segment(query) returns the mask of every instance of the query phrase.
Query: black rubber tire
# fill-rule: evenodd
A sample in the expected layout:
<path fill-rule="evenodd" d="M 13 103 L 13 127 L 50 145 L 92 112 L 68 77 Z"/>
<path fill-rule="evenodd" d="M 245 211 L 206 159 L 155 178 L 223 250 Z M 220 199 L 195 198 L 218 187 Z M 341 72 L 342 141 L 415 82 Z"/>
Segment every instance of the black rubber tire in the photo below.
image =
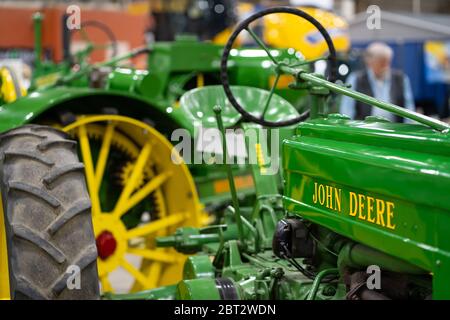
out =
<path fill-rule="evenodd" d="M 11 299 L 99 299 L 99 286 L 96 261 L 97 254 L 91 216 L 91 205 L 85 182 L 83 167 L 78 158 L 75 141 L 69 139 L 65 133 L 51 127 L 35 125 L 26 125 L 0 135 L 0 184 L 4 213 L 7 244 Z M 80 272 L 80 287 L 70 289 L 67 285 L 69 277 L 75 273 L 69 271 L 68 266 L 78 265 Z"/>

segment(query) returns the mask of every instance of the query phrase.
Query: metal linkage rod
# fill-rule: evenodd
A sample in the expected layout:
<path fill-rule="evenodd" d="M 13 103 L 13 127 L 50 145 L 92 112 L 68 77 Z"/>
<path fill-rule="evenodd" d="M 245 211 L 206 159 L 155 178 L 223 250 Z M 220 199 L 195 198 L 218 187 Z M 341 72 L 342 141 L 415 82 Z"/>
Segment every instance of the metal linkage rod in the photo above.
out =
<path fill-rule="evenodd" d="M 237 223 L 239 238 L 240 241 L 243 245 L 244 236 L 244 232 L 243 223 L 241 217 L 240 209 L 234 180 L 231 165 L 228 165 L 228 159 L 226 139 L 225 128 L 224 130 L 223 122 L 221 116 L 221 111 L 222 111 L 220 106 L 214 106 L 214 110 L 219 130 L 222 136 L 223 158 L 225 162 L 225 167 L 227 171 L 228 178 L 233 205 L 235 213 L 236 225 Z"/>
<path fill-rule="evenodd" d="M 345 95 L 364 103 L 377 107 L 395 114 L 415 121 L 428 126 L 436 130 L 446 132 L 450 129 L 450 125 L 435 119 L 390 103 L 384 102 L 362 93 L 350 89 L 342 85 L 339 85 L 310 73 L 294 68 L 286 66 L 279 66 L 280 70 L 285 73 L 294 75 L 298 80 L 308 81 L 313 84 L 327 88 L 334 92 Z"/>
<path fill-rule="evenodd" d="M 94 64 L 88 65 L 80 70 L 60 79 L 54 86 L 60 85 L 68 83 L 85 75 L 91 71 L 95 68 L 110 66 L 114 66 L 118 62 L 134 57 L 140 54 L 146 53 L 150 51 L 150 48 L 146 46 L 142 47 L 139 47 L 125 54 L 120 56 L 114 57 L 112 59 Z"/>

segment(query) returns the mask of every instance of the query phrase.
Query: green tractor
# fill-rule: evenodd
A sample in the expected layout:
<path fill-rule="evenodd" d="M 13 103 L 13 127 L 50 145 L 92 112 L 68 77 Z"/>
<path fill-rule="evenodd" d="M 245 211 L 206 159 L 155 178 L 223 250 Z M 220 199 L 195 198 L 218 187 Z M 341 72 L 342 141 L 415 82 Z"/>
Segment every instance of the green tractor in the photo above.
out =
<path fill-rule="evenodd" d="M 97 268 L 102 292 L 136 292 L 179 282 L 186 256 L 171 248 L 155 248 L 154 241 L 155 236 L 168 236 L 182 226 L 201 227 L 215 220 L 231 202 L 226 169 L 207 164 L 202 157 L 202 136 L 198 131 L 197 123 L 204 123 L 204 128 L 215 127 L 214 114 L 209 105 L 224 95 L 220 88 L 220 65 L 223 46 L 202 42 L 190 36 L 180 36 L 173 42 L 159 42 L 147 47 L 139 48 L 121 56 L 115 55 L 108 61 L 91 65 L 88 58 L 94 50 L 104 49 L 106 45 L 95 45 L 89 41 L 88 27 L 96 27 L 110 34 L 101 24 L 90 22 L 82 25 L 81 33 L 88 46 L 58 64 L 43 60 L 41 33 L 43 16 L 37 13 L 34 17 L 35 29 L 35 70 L 29 92 L 25 96 L 12 76 L 2 77 L 2 90 L 11 91 L 0 107 L 0 132 L 4 132 L 1 147 L 2 194 L 4 218 L 1 224 L 2 250 L 0 297 L 70 298 L 71 294 L 61 286 L 68 276 L 65 271 L 80 258 L 92 279 Z M 243 100 L 262 103 L 269 92 L 264 90 L 274 85 L 274 91 L 285 98 L 276 97 L 281 107 L 271 117 L 297 114 L 305 99 L 305 91 L 294 92 L 287 87 L 288 74 L 283 81 L 273 76 L 269 55 L 261 48 L 232 49 L 230 63 L 230 82 L 239 86 Z M 237 164 L 232 167 L 241 202 L 254 202 L 254 182 L 248 165 Z M 178 128 L 192 137 L 192 157 L 200 156 L 200 161 L 178 164 L 173 150 L 178 138 L 172 134 Z M 128 59 L 143 54 L 148 54 L 148 70 L 137 70 L 123 65 Z M 295 51 L 274 49 L 269 53 L 289 63 L 301 63 Z M 25 265 L 33 266 L 40 255 L 50 255 L 54 260 L 38 267 L 44 274 L 36 274 L 37 282 Z M 227 127 L 238 126 L 243 117 L 230 106 L 224 118 Z M 218 94 L 204 95 L 203 100 L 191 99 L 186 92 L 214 86 L 212 90 Z M 93 245 L 98 248 L 98 259 L 87 260 L 80 255 L 83 250 L 93 256 Z M 78 244 L 71 238 L 84 233 L 87 238 L 85 244 Z M 17 223 L 22 238 L 32 242 L 33 246 L 18 239 L 14 227 Z M 22 204 L 36 207 L 37 213 L 30 214 Z M 122 271 L 130 283 L 125 286 L 115 278 L 123 278 Z M 61 292 L 47 289 L 57 282 Z M 257 91 L 247 90 L 247 86 L 262 88 Z M 96 296 L 92 287 L 86 297 Z M 78 183 L 84 192 L 73 190 Z M 65 246 L 61 242 L 64 238 L 71 239 Z M 92 207 L 87 206 L 87 190 Z M 281 181 L 278 177 L 277 187 L 281 189 Z M 91 212 L 93 224 L 87 221 Z M 51 267 L 54 272 L 43 272 Z"/>
<path fill-rule="evenodd" d="M 218 74 L 222 86 L 204 81 L 207 85 L 174 94 L 170 104 L 159 103 L 169 95 L 147 95 L 152 92 L 169 92 L 170 80 L 158 88 L 157 74 L 120 69 L 108 74 L 104 87 L 95 89 L 68 85 L 73 81 L 83 80 L 98 67 L 116 63 L 120 57 L 109 63 L 81 68 L 77 74 L 68 74 L 49 87 L 33 93 L 1 108 L 0 171 L 3 210 L 0 236 L 0 294 L 7 298 L 98 298 L 97 267 L 104 297 L 111 299 L 310 299 L 322 300 L 351 299 L 449 299 L 448 285 L 450 270 L 449 208 L 446 196 L 450 173 L 448 163 L 449 125 L 439 121 L 375 99 L 336 83 L 336 56 L 332 40 L 322 25 L 304 11 L 285 7 L 277 7 L 262 11 L 242 22 L 232 34 L 225 48 L 217 48 L 215 58 L 203 70 L 196 65 L 196 72 Z M 308 71 L 308 62 L 294 56 L 283 58 L 281 52 L 268 49 L 250 26 L 262 16 L 276 13 L 291 14 L 307 20 L 315 26 L 328 44 L 330 70 L 326 78 Z M 378 116 L 356 121 L 329 111 L 336 92 L 412 120 L 419 124 L 394 124 Z M 119 265 L 135 278 L 130 295 L 113 294 L 109 276 Z M 275 91 L 281 79 L 292 79 L 288 89 L 310 97 L 310 108 L 301 111 Z M 206 226 L 201 203 L 214 204 L 218 199 L 225 204 L 231 201 L 217 221 Z M 233 48 L 233 43 L 244 29 L 261 48 L 249 54 Z M 216 138 L 198 145 L 198 127 L 219 130 L 222 150 L 216 150 Z M 149 57 L 157 67 L 170 66 L 170 60 L 158 55 L 156 45 Z M 239 138 L 229 143 L 229 132 L 239 131 L 244 138 L 246 155 L 239 154 Z M 205 46 L 189 57 L 191 64 L 207 61 Z M 70 290 L 73 284 L 73 266 L 81 272 L 81 290 Z M 167 44 L 161 44 L 166 57 L 188 58 L 188 50 L 168 53 Z M 143 257 L 138 267 L 126 259 L 127 254 Z M 243 83 L 258 74 L 270 82 Z M 174 81 L 185 68 L 165 77 Z M 177 131 L 176 146 L 166 139 Z M 117 171 L 122 185 L 114 185 Z M 195 164 L 199 153 L 205 163 Z M 276 163 L 281 158 L 279 175 Z M 124 166 L 124 154 L 129 159 Z"/>
<path fill-rule="evenodd" d="M 250 31 L 250 23 L 268 14 L 285 13 L 306 19 L 315 26 L 327 41 L 332 71 L 335 60 L 333 43 L 325 29 L 314 19 L 303 11 L 282 7 L 265 10 L 244 20 L 232 34 L 224 50 L 221 71 L 224 96 L 209 107 L 215 111 L 217 126 L 222 134 L 222 153 L 229 164 L 225 134 L 227 109 L 230 104 L 247 120 L 240 125 L 246 134 L 248 149 L 263 141 L 250 140 L 252 130 L 269 130 L 272 136 L 281 128 L 295 124 L 295 132 L 283 141 L 281 149 L 283 184 L 283 194 L 278 193 L 274 177 L 263 173 L 269 168 L 262 160 L 251 165 L 256 191 L 256 201 L 250 206 L 243 206 L 239 203 L 231 165 L 226 165 L 233 201 L 218 224 L 202 228 L 180 227 L 172 236 L 156 238 L 156 246 L 162 248 L 172 247 L 181 252 L 191 254 L 184 265 L 182 281 L 172 285 L 128 295 L 106 294 L 108 299 L 262 300 L 269 299 L 292 300 L 327 300 L 450 299 L 450 238 L 448 234 L 450 210 L 446 193 L 450 182 L 450 125 L 398 106 L 380 101 L 333 82 L 333 71 L 327 78 L 273 58 L 277 77 L 287 74 L 295 78 L 290 88 L 308 90 L 313 100 L 309 113 L 270 120 L 269 115 L 280 106 L 275 94 L 267 96 L 267 101 L 256 110 L 254 104 L 241 98 L 241 92 L 229 84 L 230 51 L 237 36 L 243 30 Z M 329 113 L 327 99 L 336 93 L 348 96 L 362 102 L 417 122 L 413 124 L 393 123 L 381 117 L 368 116 L 364 121 L 353 121 L 343 114 Z M 269 147 L 260 157 L 265 159 L 278 149 Z M 192 94 L 201 96 L 200 91 L 209 92 L 206 87 Z M 247 88 L 247 94 L 258 89 Z"/>

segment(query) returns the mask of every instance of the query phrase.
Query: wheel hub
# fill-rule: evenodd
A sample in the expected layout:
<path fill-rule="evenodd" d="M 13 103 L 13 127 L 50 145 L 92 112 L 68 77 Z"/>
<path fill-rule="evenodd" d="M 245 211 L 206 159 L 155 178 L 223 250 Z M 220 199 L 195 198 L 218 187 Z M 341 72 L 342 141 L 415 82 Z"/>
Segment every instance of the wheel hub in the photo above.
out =
<path fill-rule="evenodd" d="M 105 260 L 114 253 L 117 247 L 117 242 L 114 236 L 110 231 L 106 230 L 104 231 L 103 231 L 97 236 L 96 241 L 97 248 L 98 252 L 98 256 L 103 260 Z"/>
<path fill-rule="evenodd" d="M 111 272 L 120 266 L 121 261 L 128 248 L 128 242 L 126 238 L 126 228 L 122 221 L 107 213 L 101 213 L 93 218 L 94 229 L 99 258 L 97 262 L 98 266 L 99 276 L 101 277 Z"/>

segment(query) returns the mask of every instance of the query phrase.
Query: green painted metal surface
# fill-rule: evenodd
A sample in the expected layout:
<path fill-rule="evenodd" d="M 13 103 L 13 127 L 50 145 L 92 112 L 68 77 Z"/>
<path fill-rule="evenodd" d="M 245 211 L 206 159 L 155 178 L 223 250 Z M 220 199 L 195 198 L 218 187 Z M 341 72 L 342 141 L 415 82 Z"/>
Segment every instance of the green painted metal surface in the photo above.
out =
<path fill-rule="evenodd" d="M 114 90 L 105 90 L 85 88 L 61 87 L 57 87 L 50 90 L 32 92 L 27 96 L 17 100 L 12 103 L 0 106 L 0 131 L 2 132 L 26 123 L 32 122 L 39 116 L 43 114 L 48 110 L 57 111 L 55 108 L 62 108 L 70 103 L 72 110 L 75 114 L 88 112 L 99 113 L 104 106 L 98 106 L 98 110 L 86 110 L 86 105 L 77 101 L 87 101 L 81 99 L 98 97 L 108 99 L 125 98 L 131 105 L 133 102 L 147 105 L 148 107 L 157 109 L 158 105 L 135 94 Z M 130 109 L 134 106 L 123 106 Z"/>
<path fill-rule="evenodd" d="M 215 283 L 214 279 L 204 278 L 199 278 L 192 280 L 183 280 L 177 284 L 176 299 L 178 300 L 220 300 L 220 295 Z"/>
<path fill-rule="evenodd" d="M 107 300 L 171 300 L 175 299 L 177 286 L 175 285 L 171 285 L 169 286 L 165 286 L 154 289 L 137 292 L 138 293 L 122 294 L 119 295 L 115 294 L 107 293 L 102 296 L 102 299 Z"/>
<path fill-rule="evenodd" d="M 192 256 L 188 258 L 184 266 L 183 273 L 183 279 L 188 279 L 205 278 L 214 279 L 215 275 L 215 271 L 210 258 L 208 255 L 198 255 L 196 256 Z"/>
<path fill-rule="evenodd" d="M 406 261 L 434 274 L 436 287 L 433 293 L 437 298 L 450 296 L 450 290 L 437 283 L 444 283 L 449 275 L 450 241 L 447 228 L 450 223 L 449 203 L 446 190 L 450 187 L 450 135 L 423 126 L 377 122 L 352 121 L 331 116 L 327 118 L 311 120 L 298 126 L 297 135 L 284 142 L 282 159 L 285 172 L 285 206 L 287 210 L 354 240 Z"/>

